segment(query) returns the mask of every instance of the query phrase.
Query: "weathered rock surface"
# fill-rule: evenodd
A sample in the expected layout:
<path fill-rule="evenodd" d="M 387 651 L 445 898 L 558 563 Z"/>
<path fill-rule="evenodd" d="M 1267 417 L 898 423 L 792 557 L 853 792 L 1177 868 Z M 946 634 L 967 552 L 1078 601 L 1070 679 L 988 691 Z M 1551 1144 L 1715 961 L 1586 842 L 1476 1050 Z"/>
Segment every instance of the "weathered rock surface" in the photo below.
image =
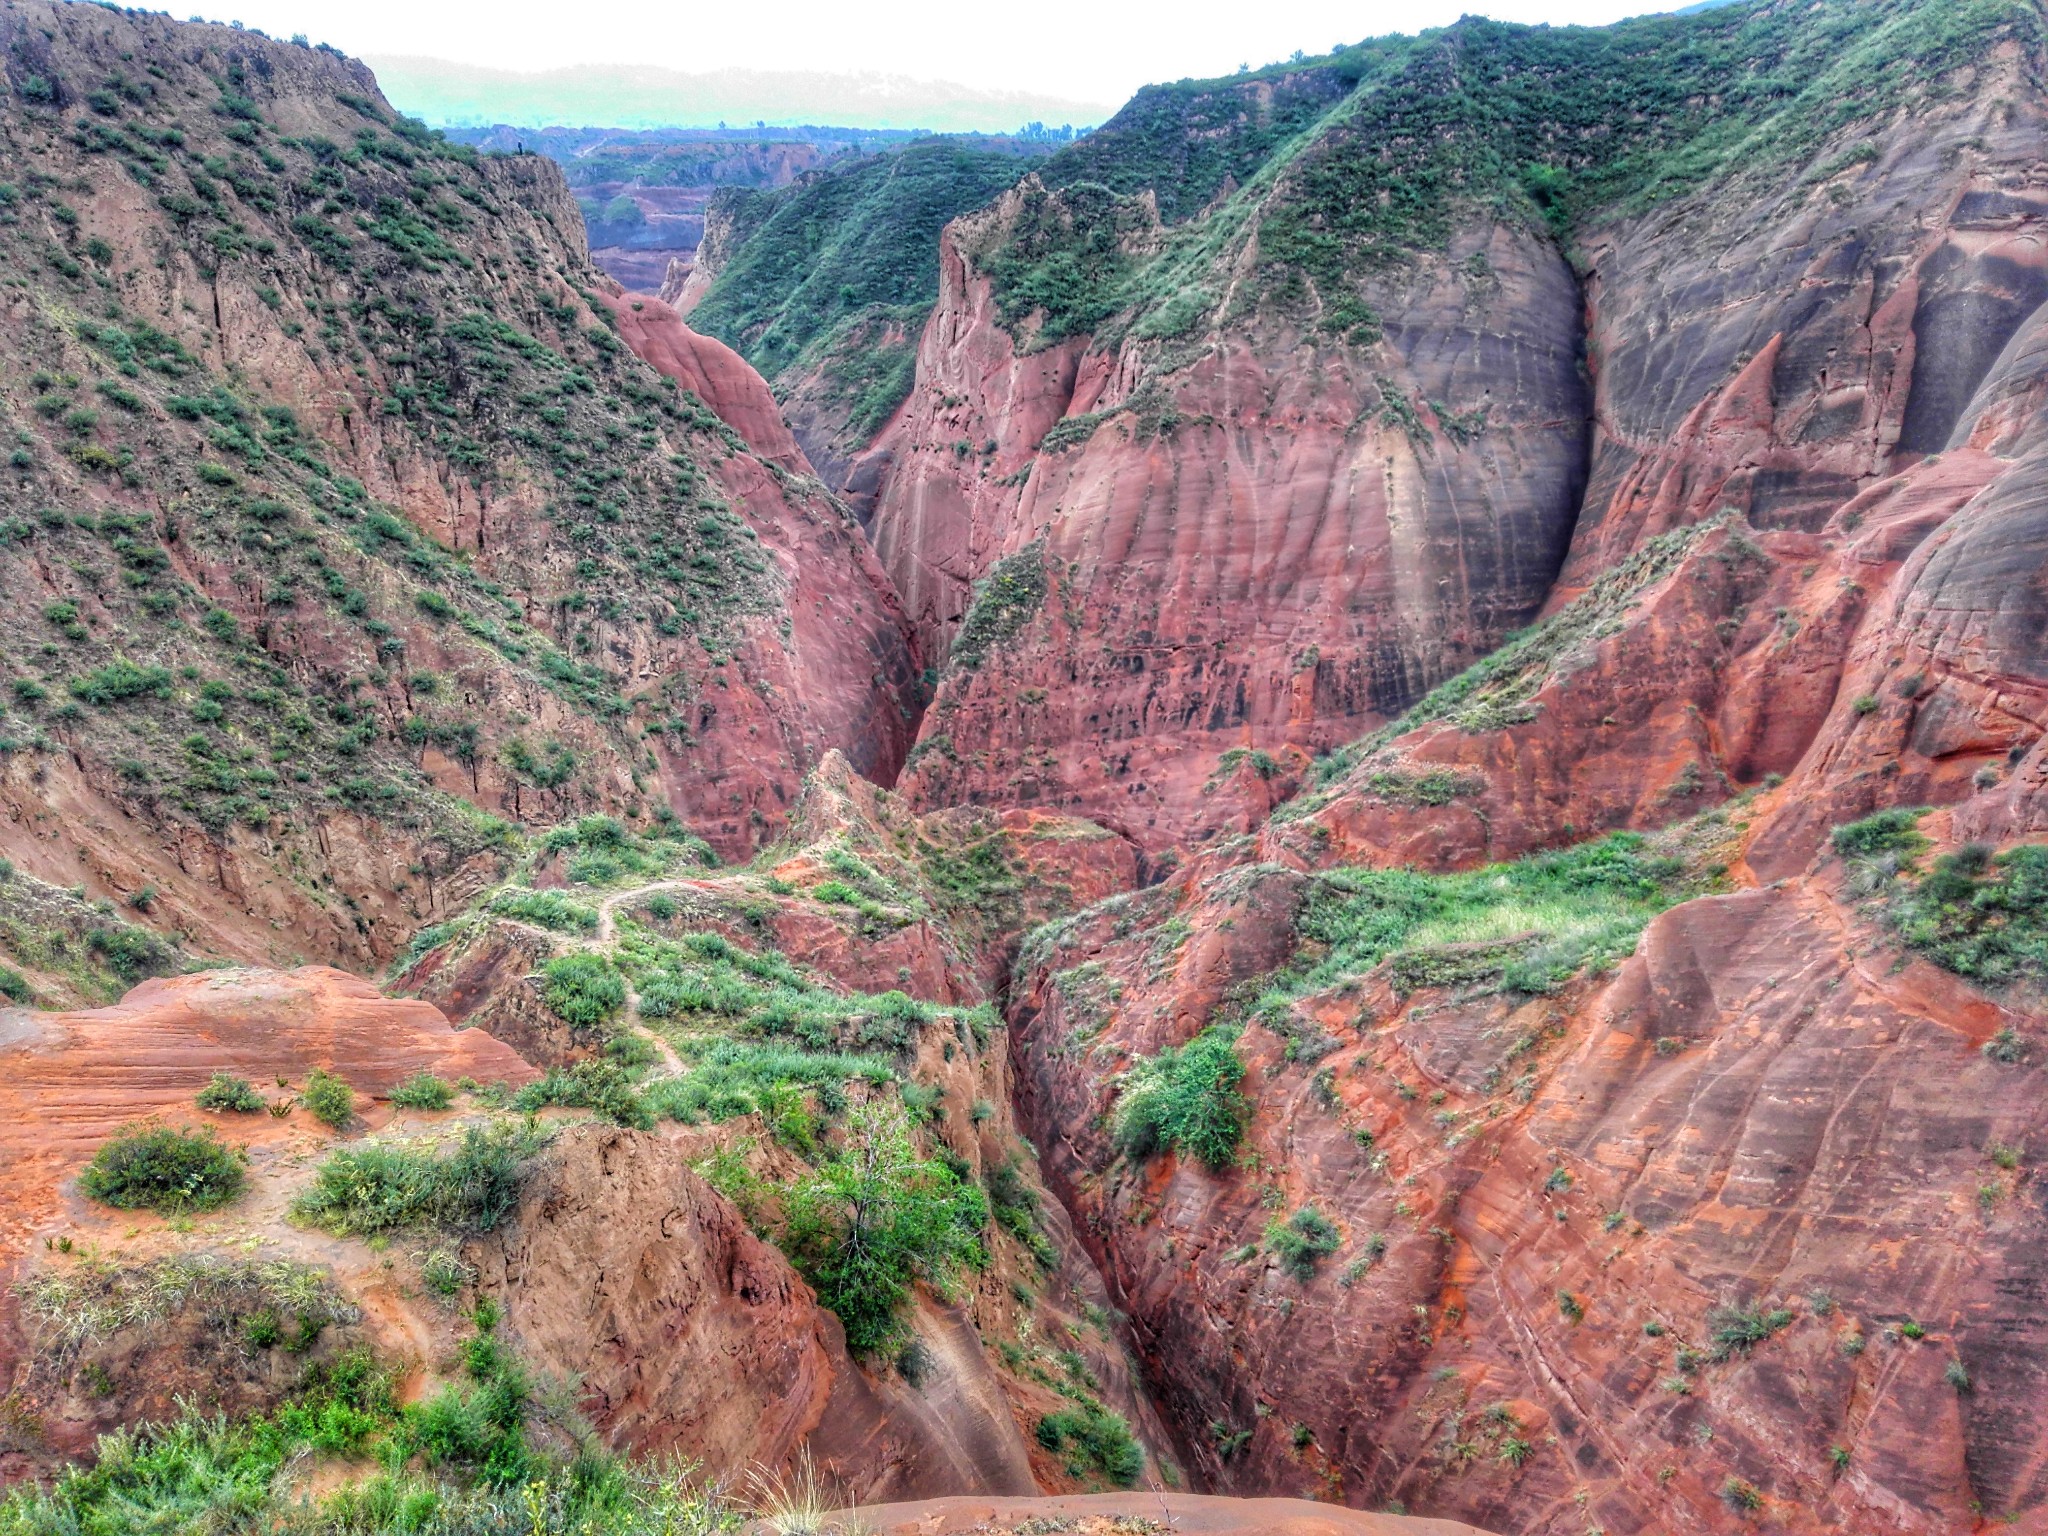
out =
<path fill-rule="evenodd" d="M 398 1279 L 369 1252 L 285 1225 L 285 1207 L 307 1164 L 333 1139 L 294 1098 L 313 1067 L 331 1070 L 357 1090 L 368 1127 L 388 1126 L 394 1113 L 381 1099 L 399 1082 L 420 1072 L 518 1086 L 537 1074 L 518 1056 L 481 1031 L 458 1032 L 428 1003 L 386 998 L 362 978 L 313 966 L 289 973 L 229 969 L 145 982 L 113 1007 L 52 1014 L 0 1009 L 0 1341 L 0 1397 L 17 1393 L 0 1453 L 0 1478 L 90 1452 L 95 1434 L 125 1424 L 175 1415 L 179 1397 L 215 1412 L 267 1407 L 296 1387 L 300 1367 L 245 1348 L 205 1317 L 178 1311 L 70 1346 L 43 1343 L 15 1283 L 39 1268 L 63 1275 L 88 1262 L 110 1270 L 198 1256 L 243 1265 L 283 1259 L 331 1272 L 361 1312 L 361 1327 L 336 1332 L 328 1347 L 363 1338 L 394 1355 L 421 1355 L 440 1328 L 403 1299 Z M 102 1143 L 131 1123 L 152 1118 L 180 1125 L 211 1123 L 248 1151 L 251 1189 L 237 1205 L 186 1237 L 155 1215 L 98 1207 L 76 1191 L 74 1178 Z M 221 1070 L 254 1081 L 279 1113 L 217 1117 L 196 1109 L 192 1096 Z M 255 1241 L 222 1246 L 222 1227 Z"/>
<path fill-rule="evenodd" d="M 2034 1181 L 1998 1173 L 1985 1148 L 2033 1142 L 2044 1132 L 2030 1073 L 1994 1062 L 1979 1047 L 2034 1015 L 1895 951 L 1821 879 L 1694 901 L 1657 918 L 1616 975 L 1546 999 L 1392 989 L 1383 975 L 1300 1003 L 1283 1029 L 1249 1028 L 1241 1040 L 1254 1107 L 1239 1170 L 1219 1177 L 1186 1160 L 1127 1166 L 1099 1128 L 1117 1063 L 1188 1037 L 1230 989 L 1290 953 L 1296 875 L 1245 869 L 1236 879 L 1175 881 L 1146 910 L 1090 920 L 1024 978 L 1017 1004 L 1023 1118 L 1131 1323 L 1163 1410 L 1212 1486 L 1243 1491 L 1295 1489 L 1375 1505 L 1389 1501 L 1526 1531 L 1722 1529 L 1729 1478 L 1755 1486 L 1781 1528 L 1946 1531 L 1968 1525 L 1971 1509 L 2037 1510 L 2038 1427 L 1995 1406 L 2034 1392 L 2048 1349 L 2009 1300 L 2036 1288 Z M 1343 1246 L 1303 1282 L 1260 1246 L 1271 1216 L 1311 1204 L 1339 1224 Z M 1786 1313 L 1764 1341 L 1714 1355 L 1715 1307 Z M 1201 937 L 1161 950 L 1180 924 Z M 1955 1360 L 1973 1391 L 1943 1381 Z M 1103 981 L 1079 991 L 1080 964 Z"/>
<path fill-rule="evenodd" d="M 737 1211 L 690 1170 L 688 1153 L 673 1141 L 631 1130 L 592 1127 L 566 1134 L 526 1186 L 514 1221 L 467 1249 L 487 1288 L 506 1297 L 506 1320 L 524 1359 L 537 1368 L 580 1380 L 585 1410 L 619 1449 L 684 1455 L 714 1467 L 785 1467 L 804 1448 L 822 1475 L 861 1499 L 958 1491 L 1029 1492 L 1035 1489 L 1025 1444 L 977 1338 L 957 1319 L 966 1347 L 949 1349 L 930 1392 L 921 1393 L 896 1377 L 868 1377 L 848 1358 L 839 1326 L 778 1251 L 752 1234 Z"/>
<path fill-rule="evenodd" d="M 1382 352 L 1363 358 L 1294 331 L 1227 336 L 1169 377 L 1146 384 L 1139 352 L 1088 351 L 1081 338 L 1025 354 L 1000 324 L 970 251 L 1014 212 L 1015 198 L 947 231 L 941 300 L 922 341 L 918 389 L 877 450 L 893 461 L 875 512 L 874 537 L 931 656 L 942 655 L 969 608 L 973 583 L 1009 556 L 1040 567 L 1043 597 L 1020 617 L 1020 637 L 944 676 L 904 787 L 920 804 L 1045 802 L 1107 823 L 1156 851 L 1230 826 L 1245 813 L 1209 783 L 1229 748 L 1328 748 L 1389 716 L 1532 616 L 1547 594 L 1577 502 L 1589 405 L 1577 370 L 1578 296 L 1570 270 L 1548 244 L 1503 227 L 1473 225 L 1403 291 Z M 1435 440 L 1418 413 L 1409 432 L 1388 401 L 1484 410 L 1486 435 L 1466 448 Z M 1046 449 L 1048 431 L 1099 417 L 1101 424 Z M 1475 258 L 1494 274 L 1484 285 L 1469 279 Z"/>
<path fill-rule="evenodd" d="M 1472 1527 L 1451 1521 L 1387 1516 L 1287 1498 L 1237 1499 L 1164 1492 L 1140 1498 L 1115 1493 L 1026 1499 L 945 1498 L 861 1508 L 848 1514 L 879 1536 L 957 1536 L 969 1532 L 1003 1536 L 1044 1528 L 1053 1521 L 1084 1536 L 1110 1536 L 1140 1520 L 1169 1525 L 1172 1530 L 1210 1536 L 1440 1536 L 1485 1536 Z"/>

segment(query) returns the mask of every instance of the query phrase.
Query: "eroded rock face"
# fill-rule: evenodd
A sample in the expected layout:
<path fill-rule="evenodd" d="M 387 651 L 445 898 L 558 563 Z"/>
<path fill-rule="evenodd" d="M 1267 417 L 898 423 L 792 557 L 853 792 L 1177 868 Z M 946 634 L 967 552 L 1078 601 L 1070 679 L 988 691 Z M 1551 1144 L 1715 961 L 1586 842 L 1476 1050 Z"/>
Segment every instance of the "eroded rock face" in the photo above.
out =
<path fill-rule="evenodd" d="M 924 338 L 917 390 L 867 461 L 881 485 L 873 533 L 931 657 L 945 655 L 979 584 L 1027 579 L 1033 595 L 996 614 L 998 639 L 948 668 L 904 782 L 919 803 L 1045 801 L 1107 820 L 1154 849 L 1256 825 L 1273 799 L 1240 782 L 1225 750 L 1261 751 L 1279 771 L 1400 711 L 1539 607 L 1553 614 L 1651 541 L 1735 513 L 1773 552 L 1771 589 L 1730 594 L 1709 635 L 1662 628 L 1669 661 L 1636 662 L 1620 693 L 1658 667 L 1730 666 L 1736 676 L 1654 691 L 1657 707 L 1699 717 L 1587 733 L 1575 717 L 1530 761 L 1517 761 L 1522 816 L 1493 816 L 1503 851 L 1580 829 L 1655 818 L 1643 801 L 1690 764 L 1740 783 L 1791 770 L 1819 731 L 1865 597 L 1876 546 L 1864 535 L 1853 568 L 1828 569 L 1828 554 L 1876 517 L 1896 522 L 1887 561 L 2023 458 L 2039 403 L 2043 114 L 2019 49 L 2003 47 L 1976 66 L 1967 91 L 1822 158 L 1826 176 L 1713 185 L 1654 213 L 1601 222 L 1582 242 L 1583 290 L 1546 237 L 1474 224 L 1369 294 L 1385 338 L 1369 348 L 1271 325 L 1226 326 L 1181 351 L 1072 336 L 1034 351 L 1030 327 L 1006 326 L 976 255 L 1018 218 L 1029 187 L 948 230 L 941 301 Z M 1483 852 L 1470 827 L 1438 859 Z M 1648 785 L 1592 787 L 1602 775 L 1646 777 Z"/>
<path fill-rule="evenodd" d="M 1100 1125 L 1118 1062 L 1187 1038 L 1228 990 L 1290 951 L 1295 875 L 1248 870 L 1173 882 L 1146 913 L 1105 914 L 1034 965 L 1018 996 L 1020 1101 L 1058 1187 L 1133 1324 L 1148 1375 L 1204 1478 L 1236 1492 L 1304 1490 L 1371 1506 L 1390 1500 L 1500 1528 L 1533 1531 L 1723 1529 L 1729 1478 L 1754 1486 L 1785 1529 L 1956 1530 L 1981 1506 L 2021 1512 L 2037 1506 L 2035 1428 L 1992 1404 L 2034 1391 L 2048 1348 L 2009 1303 L 2037 1286 L 2032 1185 L 1999 1172 L 1984 1150 L 2042 1134 L 2039 1094 L 1979 1047 L 2029 1015 L 1894 949 L 1838 899 L 1830 878 L 1694 901 L 1657 918 L 1615 976 L 1546 998 L 1393 989 L 1384 974 L 1301 1002 L 1281 1028 L 1249 1027 L 1240 1042 L 1254 1109 L 1237 1169 L 1219 1176 L 1188 1160 L 1120 1161 Z M 1266 1223 L 1306 1205 L 1336 1221 L 1342 1245 L 1299 1280 L 1264 1245 Z M 1755 1345 L 1715 1346 L 1721 1306 L 1772 1320 Z M 1957 1391 L 1950 1361 L 1973 1383 L 1996 1376 L 2004 1388 Z M 1211 940 L 1168 946 L 1172 918 Z"/>
<path fill-rule="evenodd" d="M 777 1250 L 752 1234 L 738 1212 L 691 1171 L 686 1149 L 649 1133 L 593 1126 L 565 1135 L 528 1183 L 511 1224 L 467 1248 L 487 1288 L 506 1298 L 506 1319 L 524 1359 L 539 1369 L 580 1379 L 585 1411 L 621 1450 L 686 1455 L 715 1467 L 786 1467 L 800 1448 L 809 1447 L 820 1471 L 860 1497 L 916 1496 L 942 1491 L 1027 1492 L 1034 1489 L 1024 1443 L 977 1342 L 947 1361 L 947 1392 L 928 1401 L 905 1383 L 865 1377 L 847 1356 L 840 1327 Z"/>
<path fill-rule="evenodd" d="M 590 265 L 578 210 L 551 161 L 457 151 L 397 119 L 360 63 L 248 32 L 27 0 L 0 17 L 10 79 L 43 81 L 48 95 L 10 91 L 0 121 L 0 161 L 67 182 L 62 260 L 27 265 L 28 224 L 7 225 L 8 260 L 26 280 L 0 321 L 0 363 L 73 396 L 72 425 L 29 411 L 41 434 L 8 471 L 8 669 L 63 702 L 71 681 L 116 663 L 165 667 L 162 686 L 94 705 L 45 750 L 9 754 L 0 782 L 6 854 L 37 874 L 111 900 L 148 889 L 160 918 L 208 950 L 259 963 L 386 961 L 416 928 L 456 913 L 503 870 L 491 817 L 530 822 L 665 803 L 728 856 L 749 853 L 778 830 L 805 772 L 836 747 L 877 778 L 892 778 L 913 733 L 920 692 L 905 625 L 860 531 L 814 482 L 758 378 L 726 350 L 689 334 L 656 299 L 635 312 Z M 61 658 L 34 655 L 48 609 L 69 613 Z M 275 726 L 297 742 L 251 767 L 240 754 Z M 113 143 L 148 143 L 148 184 L 124 169 Z M 378 135 L 376 154 L 333 158 L 360 131 Z M 101 114 L 85 98 L 119 80 Z"/>
<path fill-rule="evenodd" d="M 1026 564 L 1039 595 L 1005 620 L 1006 635 L 969 664 L 956 653 L 926 719 L 905 787 L 920 804 L 1038 802 L 1079 811 L 1159 851 L 1243 821 L 1241 797 L 1216 793 L 1220 757 L 1231 748 L 1324 750 L 1389 716 L 1532 616 L 1547 594 L 1577 502 L 1589 405 L 1577 367 L 1579 301 L 1573 276 L 1553 249 L 1525 233 L 1480 224 L 1463 232 L 1390 303 L 1386 345 L 1362 355 L 1293 331 L 1225 334 L 1193 360 L 1149 383 L 1139 351 L 1089 351 L 1079 338 L 1025 353 L 1002 326 L 972 250 L 1014 212 L 1015 197 L 947 232 L 941 300 L 922 341 L 918 390 L 877 450 L 892 459 L 872 531 L 930 655 L 943 656 L 968 612 L 974 580 Z M 1431 437 L 1428 401 L 1484 417 L 1485 431 L 1462 447 Z"/>

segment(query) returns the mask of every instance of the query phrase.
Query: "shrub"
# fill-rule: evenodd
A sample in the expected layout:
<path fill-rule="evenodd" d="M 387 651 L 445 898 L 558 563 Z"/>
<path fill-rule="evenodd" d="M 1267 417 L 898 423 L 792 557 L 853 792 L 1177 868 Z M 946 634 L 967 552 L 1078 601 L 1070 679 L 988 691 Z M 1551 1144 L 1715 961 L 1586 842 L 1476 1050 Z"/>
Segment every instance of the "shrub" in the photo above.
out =
<path fill-rule="evenodd" d="M 1226 1170 L 1234 1159 L 1248 1107 L 1239 1087 L 1246 1068 L 1236 1052 L 1237 1030 L 1214 1025 L 1180 1047 L 1167 1049 L 1152 1059 L 1135 1062 L 1125 1074 L 1111 1127 L 1117 1146 L 1126 1156 L 1140 1160 L 1168 1146 L 1187 1152 L 1215 1172 Z"/>
<path fill-rule="evenodd" d="M 1143 1470 L 1143 1454 L 1125 1419 L 1092 1402 L 1044 1415 L 1033 1432 L 1039 1444 L 1052 1452 L 1065 1454 L 1068 1474 L 1079 1476 L 1093 1470 L 1120 1487 L 1131 1487 Z"/>
<path fill-rule="evenodd" d="M 1297 1280 L 1305 1283 L 1313 1277 L 1320 1260 L 1334 1253 L 1340 1244 L 1341 1236 L 1335 1225 L 1312 1206 L 1303 1206 L 1283 1222 L 1277 1219 L 1265 1231 L 1266 1242 L 1288 1273 Z"/>
<path fill-rule="evenodd" d="M 596 909 L 572 901 L 558 891 L 507 890 L 491 901 L 491 911 L 558 932 L 594 933 L 599 925 Z"/>
<path fill-rule="evenodd" d="M 198 1092 L 195 1101 L 199 1108 L 221 1112 L 254 1113 L 266 1108 L 265 1102 L 248 1080 L 223 1071 L 215 1073 L 207 1085 Z"/>
<path fill-rule="evenodd" d="M 171 691 L 172 675 L 168 668 L 139 666 L 124 659 L 118 659 L 68 683 L 73 696 L 86 703 L 103 706 L 145 696 L 167 697 Z"/>
<path fill-rule="evenodd" d="M 355 1093 L 345 1081 L 321 1068 L 314 1068 L 301 1097 L 309 1111 L 319 1120 L 335 1129 L 344 1128 L 353 1117 L 355 1109 Z"/>
<path fill-rule="evenodd" d="M 1731 1509 L 1744 1514 L 1755 1512 L 1763 1506 L 1764 1500 L 1762 1493 L 1752 1484 L 1742 1479 L 1730 1476 L 1723 1484 L 1720 1493 L 1723 1500 Z"/>
<path fill-rule="evenodd" d="M 1834 828 L 1831 839 L 1835 852 L 1846 858 L 1858 857 L 1867 858 L 1891 853 L 1910 858 L 1926 846 L 1926 839 L 1918 830 L 1918 823 L 1925 810 L 1895 808 Z"/>
<path fill-rule="evenodd" d="M 552 958 L 543 967 L 542 997 L 548 1008 L 577 1029 L 596 1029 L 607 1023 L 626 1002 L 625 982 L 608 959 L 599 955 L 579 952 Z"/>
<path fill-rule="evenodd" d="M 293 1215 L 338 1235 L 362 1235 L 429 1224 L 460 1232 L 491 1231 L 515 1207 L 527 1160 L 547 1144 L 548 1136 L 537 1125 L 468 1127 L 458 1148 L 443 1157 L 417 1146 L 373 1144 L 339 1150 L 319 1165 L 312 1184 L 293 1204 Z"/>
<path fill-rule="evenodd" d="M 420 1110 L 444 1110 L 453 1102 L 454 1090 L 450 1084 L 430 1073 L 421 1073 L 409 1078 L 395 1087 L 390 1094 L 390 1101 L 398 1107 Z"/>
<path fill-rule="evenodd" d="M 102 1145 L 78 1180 L 81 1190 L 93 1200 L 120 1209 L 148 1209 L 164 1214 L 217 1209 L 231 1202 L 242 1192 L 246 1178 L 241 1157 L 210 1129 L 187 1133 L 164 1125 L 145 1125 L 126 1131 Z"/>
<path fill-rule="evenodd" d="M 1793 1313 L 1782 1309 L 1769 1311 L 1733 1306 L 1720 1306 L 1710 1311 L 1707 1320 L 1714 1346 L 1713 1359 L 1724 1360 L 1737 1352 L 1746 1352 L 1754 1345 L 1767 1339 L 1793 1322 Z"/>
<path fill-rule="evenodd" d="M 863 1106 L 851 1115 L 842 1151 L 788 1189 L 786 1248 L 819 1297 L 842 1321 L 850 1350 L 872 1355 L 896 1339 L 898 1314 L 917 1276 L 944 1287 L 961 1266 L 986 1262 L 977 1234 L 987 1220 L 987 1203 L 978 1188 L 962 1183 L 946 1165 L 919 1157 L 903 1110 L 885 1102 Z"/>
<path fill-rule="evenodd" d="M 2001 985 L 2021 979 L 2048 980 L 2048 846 L 2026 844 L 1993 857 L 1989 849 L 1974 843 L 1942 857 L 1911 891 L 1897 895 L 1890 914 L 1904 941 L 1941 967 L 1987 986 Z"/>

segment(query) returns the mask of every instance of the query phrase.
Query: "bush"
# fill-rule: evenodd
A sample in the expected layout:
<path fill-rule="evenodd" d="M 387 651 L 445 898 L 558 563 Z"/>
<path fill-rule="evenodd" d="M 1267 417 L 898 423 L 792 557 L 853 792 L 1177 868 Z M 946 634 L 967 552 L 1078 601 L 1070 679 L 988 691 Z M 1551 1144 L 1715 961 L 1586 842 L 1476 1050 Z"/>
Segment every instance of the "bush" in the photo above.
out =
<path fill-rule="evenodd" d="M 166 667 L 142 667 L 124 659 L 118 659 L 68 683 L 69 691 L 82 702 L 103 706 L 143 696 L 167 697 L 171 690 L 172 674 Z"/>
<path fill-rule="evenodd" d="M 1126 1156 L 1139 1161 L 1168 1146 L 1189 1153 L 1217 1173 L 1231 1167 L 1249 1106 L 1239 1088 L 1246 1069 L 1236 1052 L 1237 1030 L 1214 1025 L 1180 1047 L 1163 1051 L 1156 1057 L 1134 1063 L 1124 1076 L 1111 1127 L 1117 1146 Z"/>
<path fill-rule="evenodd" d="M 963 1264 L 977 1267 L 986 1261 L 978 1236 L 987 1219 L 987 1202 L 978 1188 L 962 1183 L 945 1164 L 920 1158 L 901 1107 L 876 1102 L 853 1112 L 842 1151 L 792 1186 L 784 1197 L 787 1222 L 785 1245 L 797 1267 L 844 1326 L 848 1347 L 859 1355 L 875 1354 L 897 1338 L 899 1313 L 917 1276 L 944 1287 Z"/>
<path fill-rule="evenodd" d="M 355 1093 L 346 1082 L 323 1069 L 315 1068 L 310 1075 L 302 1097 L 306 1106 L 315 1117 L 332 1128 L 339 1129 L 346 1127 L 353 1117 L 355 1109 Z"/>
<path fill-rule="evenodd" d="M 430 1073 L 419 1073 L 393 1088 L 390 1097 L 391 1103 L 398 1107 L 419 1110 L 445 1110 L 453 1102 L 454 1090 L 450 1084 Z"/>
<path fill-rule="evenodd" d="M 1793 1322 L 1793 1313 L 1782 1309 L 1766 1312 L 1761 1309 L 1722 1305 L 1709 1312 L 1707 1322 L 1714 1342 L 1713 1359 L 1724 1360 L 1737 1352 L 1747 1352 L 1754 1344 L 1764 1341 Z"/>
<path fill-rule="evenodd" d="M 543 966 L 542 998 L 548 1007 L 573 1027 L 586 1030 L 601 1028 L 626 1002 L 625 982 L 608 959 L 599 955 L 581 952 L 554 957 Z"/>
<path fill-rule="evenodd" d="M 1038 1423 L 1033 1434 L 1042 1447 L 1067 1456 L 1066 1469 L 1070 1475 L 1081 1476 L 1093 1469 L 1120 1487 L 1131 1487 L 1143 1470 L 1143 1454 L 1125 1419 L 1093 1403 L 1046 1414 Z"/>
<path fill-rule="evenodd" d="M 1868 858 L 1890 853 L 1910 858 L 1926 846 L 1927 839 L 1918 831 L 1918 823 L 1926 810 L 1895 808 L 1834 828 L 1831 840 L 1834 849 L 1840 856 Z"/>
<path fill-rule="evenodd" d="M 265 1102 L 248 1080 L 226 1072 L 216 1072 L 206 1086 L 197 1093 L 195 1101 L 199 1108 L 221 1112 L 254 1113 L 266 1108 Z"/>
<path fill-rule="evenodd" d="M 216 1209 L 237 1199 L 245 1184 L 243 1159 L 210 1129 L 187 1133 L 163 1125 L 147 1125 L 128 1130 L 103 1145 L 79 1178 L 80 1189 L 93 1200 L 120 1209 L 150 1209 L 162 1215 Z"/>
<path fill-rule="evenodd" d="M 293 1203 L 294 1216 L 338 1235 L 363 1235 L 428 1224 L 466 1233 L 491 1231 L 515 1207 L 526 1162 L 547 1144 L 547 1134 L 532 1123 L 519 1126 L 468 1127 L 458 1149 L 440 1158 L 424 1148 L 402 1145 L 369 1145 L 337 1151 L 319 1166 L 311 1186 Z"/>
<path fill-rule="evenodd" d="M 1303 1206 L 1284 1221 L 1276 1219 L 1267 1227 L 1265 1241 L 1288 1273 L 1297 1280 L 1305 1283 L 1313 1278 L 1320 1260 L 1334 1253 L 1340 1245 L 1341 1235 L 1333 1223 L 1311 1206 Z"/>
<path fill-rule="evenodd" d="M 2002 985 L 2019 979 L 2048 980 L 2048 846 L 2027 844 L 1993 857 L 1988 849 L 1974 844 L 1937 859 L 1933 870 L 1909 892 L 1896 897 L 1891 917 L 1905 942 L 1943 968 L 1988 986 Z"/>

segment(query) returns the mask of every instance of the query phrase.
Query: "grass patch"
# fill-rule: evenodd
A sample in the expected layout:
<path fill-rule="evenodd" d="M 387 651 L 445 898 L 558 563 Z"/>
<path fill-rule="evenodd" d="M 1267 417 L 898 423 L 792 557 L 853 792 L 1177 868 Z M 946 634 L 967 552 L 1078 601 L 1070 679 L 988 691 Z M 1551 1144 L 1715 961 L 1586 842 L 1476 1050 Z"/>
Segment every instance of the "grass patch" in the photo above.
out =
<path fill-rule="evenodd" d="M 317 1168 L 312 1185 L 292 1204 L 293 1217 L 341 1236 L 364 1236 L 407 1228 L 431 1226 L 463 1233 L 491 1231 L 515 1206 L 526 1163 L 548 1143 L 548 1133 L 530 1122 L 466 1127 L 459 1144 L 447 1154 L 436 1153 L 429 1144 L 373 1144 L 336 1151 Z"/>
<path fill-rule="evenodd" d="M 595 908 L 572 900 L 556 890 L 540 891 L 516 889 L 502 892 L 491 901 L 489 911 L 557 932 L 595 934 L 600 919 Z"/>
<path fill-rule="evenodd" d="M 1597 841 L 1465 873 L 1438 875 L 1409 870 L 1346 869 L 1318 877 L 1296 923 L 1303 949 L 1254 1004 L 1254 1014 L 1281 1018 L 1294 999 L 1354 980 L 1389 960 L 1396 990 L 1483 984 L 1531 995 L 1553 992 L 1577 975 L 1602 972 L 1629 954 L 1650 918 L 1674 904 L 1711 888 L 1719 868 L 1700 873 L 1684 857 L 1662 853 L 1641 833 L 1615 833 Z"/>
<path fill-rule="evenodd" d="M 1939 858 L 1925 876 L 1895 892 L 1890 909 L 1891 919 L 1906 944 L 1946 970 L 1989 987 L 2024 981 L 2038 985 L 2048 981 L 2048 846 L 2026 843 L 1995 855 L 1982 844 L 1971 844 Z"/>
<path fill-rule="evenodd" d="M 600 1031 L 613 1020 L 628 998 L 625 982 L 610 960 L 601 955 L 581 952 L 550 958 L 542 968 L 542 999 L 548 1008 L 577 1030 Z"/>
<path fill-rule="evenodd" d="M 567 1069 L 551 1069 L 543 1078 L 522 1088 L 513 1101 L 516 1108 L 527 1111 L 549 1106 L 589 1109 L 620 1125 L 641 1129 L 653 1129 L 654 1117 L 626 1069 L 614 1061 L 593 1059 L 580 1062 Z"/>

